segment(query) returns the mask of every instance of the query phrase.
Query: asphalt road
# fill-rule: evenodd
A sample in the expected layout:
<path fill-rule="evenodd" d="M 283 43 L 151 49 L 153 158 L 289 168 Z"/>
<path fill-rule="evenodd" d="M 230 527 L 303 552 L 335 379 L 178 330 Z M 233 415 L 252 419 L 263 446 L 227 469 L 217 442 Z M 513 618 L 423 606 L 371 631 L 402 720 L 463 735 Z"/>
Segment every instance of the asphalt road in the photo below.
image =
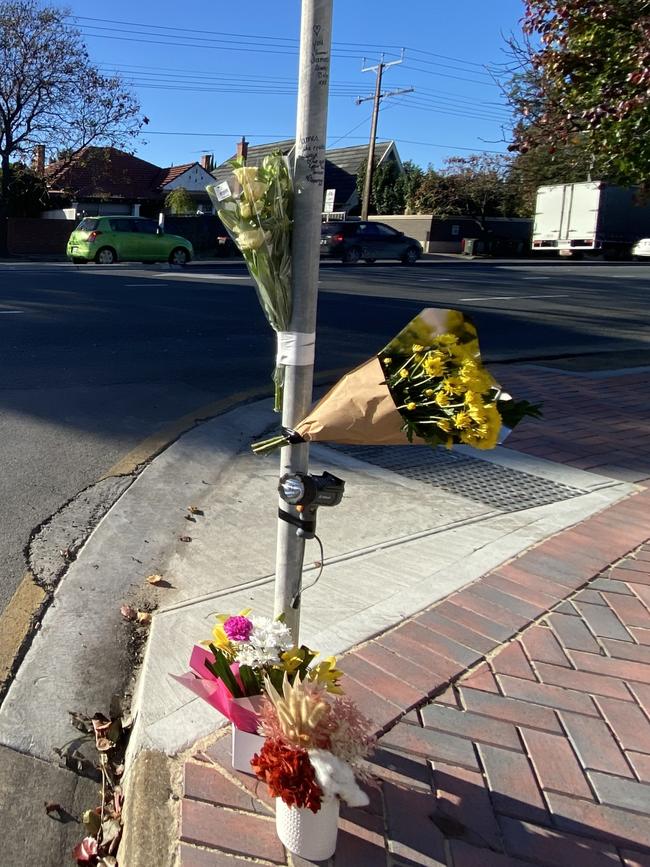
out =
<path fill-rule="evenodd" d="M 73 266 L 66 264 L 0 264 L 0 611 L 7 603 L 25 568 L 23 552 L 31 531 L 159 426 L 208 402 L 269 381 L 275 344 L 244 268 L 240 264 L 194 265 L 182 272 L 163 266 Z M 409 267 L 394 264 L 348 267 L 327 263 L 321 270 L 317 363 L 319 370 L 351 366 L 375 352 L 424 305 L 457 306 L 470 312 L 477 323 L 484 356 L 488 359 L 540 359 L 567 355 L 582 356 L 608 352 L 613 366 L 627 366 L 629 358 L 650 358 L 648 339 L 650 264 L 466 261 L 442 258 Z"/>

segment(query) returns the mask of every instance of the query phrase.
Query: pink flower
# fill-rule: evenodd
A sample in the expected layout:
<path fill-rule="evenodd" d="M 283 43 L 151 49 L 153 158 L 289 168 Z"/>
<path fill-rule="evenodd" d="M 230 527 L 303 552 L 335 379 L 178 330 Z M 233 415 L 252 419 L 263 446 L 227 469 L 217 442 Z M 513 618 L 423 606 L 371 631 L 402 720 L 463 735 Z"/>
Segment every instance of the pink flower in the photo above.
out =
<path fill-rule="evenodd" d="M 253 629 L 253 624 L 249 619 L 243 616 L 238 615 L 229 617 L 224 623 L 223 628 L 229 640 L 238 641 L 244 642 L 248 640 Z"/>

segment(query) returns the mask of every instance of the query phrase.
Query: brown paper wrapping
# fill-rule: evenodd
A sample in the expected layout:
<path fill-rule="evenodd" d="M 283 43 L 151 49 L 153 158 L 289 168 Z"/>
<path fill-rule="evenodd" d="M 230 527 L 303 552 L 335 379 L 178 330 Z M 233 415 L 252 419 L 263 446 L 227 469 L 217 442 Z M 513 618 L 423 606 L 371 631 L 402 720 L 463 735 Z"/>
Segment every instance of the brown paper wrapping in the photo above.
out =
<path fill-rule="evenodd" d="M 306 441 L 329 441 L 343 444 L 366 445 L 409 445 L 406 435 L 402 428 L 404 423 L 385 382 L 385 376 L 378 358 L 374 357 L 344 376 L 313 408 L 305 419 L 297 425 L 296 430 Z M 426 444 L 424 440 L 414 436 L 412 444 Z"/>

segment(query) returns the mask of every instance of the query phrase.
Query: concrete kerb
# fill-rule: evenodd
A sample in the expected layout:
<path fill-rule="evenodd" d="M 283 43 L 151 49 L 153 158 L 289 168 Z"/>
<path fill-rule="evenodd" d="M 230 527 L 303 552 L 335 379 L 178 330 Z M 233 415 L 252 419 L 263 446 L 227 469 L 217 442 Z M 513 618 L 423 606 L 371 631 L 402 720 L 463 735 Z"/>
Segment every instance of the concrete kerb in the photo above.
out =
<path fill-rule="evenodd" d="M 268 407 L 238 409 L 192 430 L 151 462 L 101 520 L 62 580 L 0 709 L 0 744 L 51 761 L 53 749 L 70 741 L 69 709 L 91 714 L 100 709 L 107 709 L 112 694 L 121 692 L 129 681 L 131 664 L 128 632 L 119 611 L 124 601 L 150 601 L 157 592 L 146 583 L 146 575 L 161 571 L 188 526 L 183 519 L 189 502 L 201 503 L 208 488 L 217 486 L 234 453 L 268 426 L 271 417 Z"/>

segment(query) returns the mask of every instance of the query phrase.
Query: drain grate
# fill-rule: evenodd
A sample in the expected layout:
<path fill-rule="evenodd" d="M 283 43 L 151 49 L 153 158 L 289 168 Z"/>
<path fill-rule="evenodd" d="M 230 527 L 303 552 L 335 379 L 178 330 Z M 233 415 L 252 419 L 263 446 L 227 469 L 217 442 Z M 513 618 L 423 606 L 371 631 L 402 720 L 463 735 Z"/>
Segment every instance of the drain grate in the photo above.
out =
<path fill-rule="evenodd" d="M 440 448 L 434 450 L 426 446 L 356 446 L 340 445 L 335 448 L 356 459 L 382 467 L 409 478 L 415 479 L 468 499 L 480 502 L 505 512 L 521 510 L 549 504 L 583 495 L 585 491 L 524 472 Z"/>

